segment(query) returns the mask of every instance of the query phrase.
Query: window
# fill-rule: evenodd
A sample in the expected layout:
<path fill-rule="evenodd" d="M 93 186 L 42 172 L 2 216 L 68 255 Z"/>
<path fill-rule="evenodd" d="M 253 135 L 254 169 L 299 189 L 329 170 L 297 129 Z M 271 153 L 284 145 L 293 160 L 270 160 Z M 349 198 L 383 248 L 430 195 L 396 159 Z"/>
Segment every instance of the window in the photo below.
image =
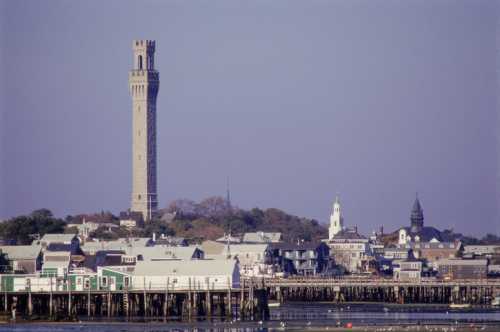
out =
<path fill-rule="evenodd" d="M 106 276 L 102 276 L 104 277 L 101 277 L 101 283 L 102 287 L 107 287 L 108 284 L 108 280 Z"/>
<path fill-rule="evenodd" d="M 142 70 L 143 68 L 143 60 L 142 55 L 139 55 L 138 60 L 138 64 L 139 70 Z"/>

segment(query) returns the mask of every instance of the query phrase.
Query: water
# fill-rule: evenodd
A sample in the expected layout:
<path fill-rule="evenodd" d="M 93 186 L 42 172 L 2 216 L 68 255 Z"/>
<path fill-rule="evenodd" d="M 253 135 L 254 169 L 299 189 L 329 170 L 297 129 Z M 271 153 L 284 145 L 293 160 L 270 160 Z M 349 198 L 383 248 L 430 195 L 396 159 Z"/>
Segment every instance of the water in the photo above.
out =
<path fill-rule="evenodd" d="M 213 321 L 202 321 L 194 323 L 171 322 L 163 323 L 159 321 L 146 323 L 142 322 L 132 323 L 108 322 L 101 320 L 96 320 L 92 322 L 68 323 L 21 323 L 0 325 L 0 331 L 31 332 L 88 332 L 92 331 L 105 332 L 156 332 L 179 331 L 211 331 L 244 332 L 292 330 L 299 331 L 316 331 L 339 330 L 335 327 L 346 327 L 350 322 L 356 331 L 443 331 L 500 331 L 500 309 L 473 309 L 453 311 L 445 307 L 387 305 L 377 304 L 347 304 L 341 305 L 314 303 L 290 303 L 277 308 L 271 308 L 271 318 L 269 322 Z"/>

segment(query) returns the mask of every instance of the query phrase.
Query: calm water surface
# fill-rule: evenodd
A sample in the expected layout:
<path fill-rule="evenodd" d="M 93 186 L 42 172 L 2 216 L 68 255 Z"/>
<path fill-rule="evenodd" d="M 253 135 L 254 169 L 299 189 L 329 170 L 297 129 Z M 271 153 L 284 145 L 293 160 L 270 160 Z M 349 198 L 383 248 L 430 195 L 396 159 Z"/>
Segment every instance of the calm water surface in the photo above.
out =
<path fill-rule="evenodd" d="M 325 331 L 344 327 L 351 322 L 355 330 L 364 331 L 431 331 L 429 325 L 433 326 L 434 331 L 500 331 L 500 309 L 477 309 L 457 311 L 452 311 L 444 307 L 395 306 L 357 304 L 345 305 L 300 303 L 294 303 L 271 309 L 271 320 L 267 322 L 244 322 L 202 321 L 194 323 L 171 322 L 167 323 L 158 322 L 140 322 L 132 323 L 108 322 L 101 320 L 77 323 L 32 323 L 0 325 L 0 331 L 31 332 L 88 332 L 92 331 L 107 332 L 155 332 L 178 331 L 222 331 L 241 332 L 294 330 L 299 331 Z"/>

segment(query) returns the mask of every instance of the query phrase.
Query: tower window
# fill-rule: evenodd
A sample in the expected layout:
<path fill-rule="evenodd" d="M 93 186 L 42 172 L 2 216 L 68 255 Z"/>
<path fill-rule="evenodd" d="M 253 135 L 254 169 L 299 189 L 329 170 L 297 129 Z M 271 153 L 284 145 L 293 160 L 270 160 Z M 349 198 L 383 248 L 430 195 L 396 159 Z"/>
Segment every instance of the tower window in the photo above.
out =
<path fill-rule="evenodd" d="M 138 194 L 138 198 L 140 201 L 141 197 L 141 196 L 142 195 Z"/>
<path fill-rule="evenodd" d="M 138 60 L 139 70 L 142 70 L 143 68 L 143 60 L 142 55 L 139 55 Z"/>

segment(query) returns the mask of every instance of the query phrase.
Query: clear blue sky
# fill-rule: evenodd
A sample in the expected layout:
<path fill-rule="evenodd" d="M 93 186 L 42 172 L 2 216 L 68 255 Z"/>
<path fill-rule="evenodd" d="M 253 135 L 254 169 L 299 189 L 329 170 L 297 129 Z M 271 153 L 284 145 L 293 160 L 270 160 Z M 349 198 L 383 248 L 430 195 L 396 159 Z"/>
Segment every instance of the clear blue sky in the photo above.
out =
<path fill-rule="evenodd" d="M 294 214 L 327 221 L 335 194 L 340 193 L 347 225 L 358 225 L 365 234 L 383 224 L 388 231 L 407 223 L 416 190 L 423 204 L 426 224 L 473 234 L 500 232 L 497 187 L 497 53 L 496 49 L 497 7 L 496 1 L 357 1 L 20 1 L 0 1 L 0 96 L 2 145 L 0 219 L 46 207 L 61 215 L 108 210 L 116 213 L 129 207 L 131 184 L 131 107 L 127 78 L 132 65 L 132 39 L 157 39 L 156 63 L 161 79 L 158 101 L 158 180 L 160 207 L 177 198 L 201 199 L 211 195 L 225 195 L 226 176 L 230 177 L 233 202 L 242 207 L 277 207 Z"/>

